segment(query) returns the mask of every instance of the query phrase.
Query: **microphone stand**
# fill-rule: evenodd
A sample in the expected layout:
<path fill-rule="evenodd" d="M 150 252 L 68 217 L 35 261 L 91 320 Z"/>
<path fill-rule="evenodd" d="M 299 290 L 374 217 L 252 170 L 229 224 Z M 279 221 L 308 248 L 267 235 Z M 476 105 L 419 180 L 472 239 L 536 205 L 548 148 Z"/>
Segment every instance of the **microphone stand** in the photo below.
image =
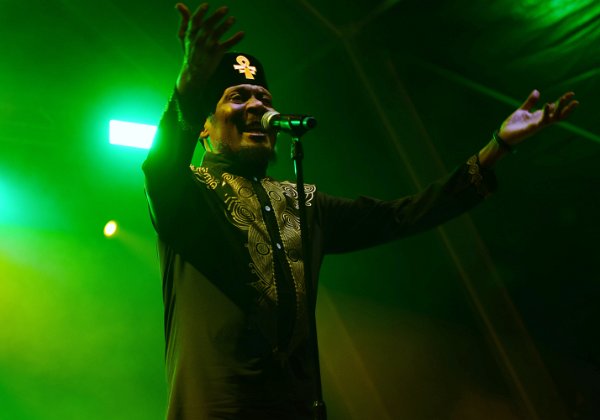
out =
<path fill-rule="evenodd" d="M 320 366 L 317 334 L 316 317 L 316 292 L 312 276 L 312 248 L 309 233 L 306 206 L 306 195 L 304 187 L 304 175 L 302 162 L 304 157 L 303 146 L 299 138 L 310 128 L 300 125 L 290 130 L 292 135 L 291 157 L 294 162 L 296 177 L 299 210 L 300 226 L 304 267 L 304 275 L 306 295 L 306 303 L 309 343 L 311 354 L 313 358 L 314 376 L 314 386 L 315 392 L 313 406 L 313 415 L 315 420 L 327 420 L 326 407 L 323 399 Z"/>

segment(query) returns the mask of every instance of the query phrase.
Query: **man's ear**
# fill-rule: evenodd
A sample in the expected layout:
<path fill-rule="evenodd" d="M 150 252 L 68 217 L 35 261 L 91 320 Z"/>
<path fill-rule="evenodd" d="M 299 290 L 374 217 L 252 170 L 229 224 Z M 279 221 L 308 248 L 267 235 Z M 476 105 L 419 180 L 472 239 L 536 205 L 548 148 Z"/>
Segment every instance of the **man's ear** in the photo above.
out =
<path fill-rule="evenodd" d="M 210 132 L 212 128 L 211 117 L 212 116 L 210 116 L 206 118 L 203 129 L 200 134 L 200 137 L 204 139 L 210 136 Z"/>
<path fill-rule="evenodd" d="M 203 146 L 206 151 L 208 151 L 212 152 L 213 150 L 212 144 L 210 138 L 210 133 L 212 129 L 212 123 L 211 125 L 212 115 L 205 120 L 204 127 L 200 134 L 200 138 L 202 142 Z"/>

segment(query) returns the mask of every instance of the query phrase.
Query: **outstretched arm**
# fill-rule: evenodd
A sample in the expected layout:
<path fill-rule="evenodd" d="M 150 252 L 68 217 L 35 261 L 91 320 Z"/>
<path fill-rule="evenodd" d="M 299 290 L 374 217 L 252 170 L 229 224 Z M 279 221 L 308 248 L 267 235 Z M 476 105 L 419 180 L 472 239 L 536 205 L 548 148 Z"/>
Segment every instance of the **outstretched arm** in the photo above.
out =
<path fill-rule="evenodd" d="M 241 40 L 244 34 L 240 31 L 224 41 L 220 40 L 236 20 L 232 17 L 225 18 L 229 10 L 224 6 L 208 15 L 208 4 L 202 4 L 192 14 L 185 4 L 179 3 L 175 6 L 181 16 L 178 36 L 184 51 L 183 61 L 176 85 L 176 92 L 169 101 L 160 122 L 151 148 L 143 165 L 146 181 L 146 190 L 155 227 L 162 236 L 174 230 L 185 217 L 182 211 L 191 207 L 180 205 L 192 185 L 189 166 L 197 143 L 201 125 L 214 103 L 210 104 L 202 97 L 208 82 L 226 51 Z"/>
<path fill-rule="evenodd" d="M 171 99 L 162 118 L 145 166 L 161 167 L 166 170 L 187 170 L 205 117 L 213 109 L 215 104 L 207 102 L 206 95 L 209 81 L 225 52 L 243 38 L 243 32 L 238 32 L 226 40 L 222 40 L 223 36 L 236 20 L 231 16 L 227 18 L 228 8 L 223 6 L 215 10 L 212 14 L 208 13 L 208 3 L 201 4 L 192 14 L 184 3 L 177 3 L 176 8 L 181 16 L 181 20 L 177 34 L 184 52 L 180 71 L 177 79 L 175 95 Z"/>
<path fill-rule="evenodd" d="M 556 122 L 566 119 L 571 112 L 578 106 L 579 102 L 573 99 L 575 94 L 571 92 L 566 93 L 553 103 L 546 103 L 543 108 L 534 111 L 533 108 L 539 99 L 540 95 L 540 91 L 534 90 L 520 107 L 507 118 L 501 125 L 497 133 L 500 138 L 500 142 L 505 142 L 505 146 L 501 145 L 498 140 L 492 139 L 479 153 L 479 158 L 482 166 L 488 168 L 492 166 L 501 158 L 510 152 L 510 148 L 514 147 L 521 143 L 526 139 L 540 131 L 545 127 Z"/>

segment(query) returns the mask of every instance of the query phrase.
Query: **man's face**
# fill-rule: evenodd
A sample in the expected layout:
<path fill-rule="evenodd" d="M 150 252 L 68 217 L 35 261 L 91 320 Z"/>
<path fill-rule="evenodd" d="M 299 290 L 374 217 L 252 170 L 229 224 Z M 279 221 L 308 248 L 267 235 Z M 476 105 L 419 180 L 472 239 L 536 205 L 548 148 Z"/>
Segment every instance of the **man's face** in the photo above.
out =
<path fill-rule="evenodd" d="M 256 159 L 268 161 L 273 157 L 276 140 L 276 132 L 272 130 L 267 131 L 262 128 L 261 121 L 262 115 L 268 111 L 273 111 L 271 94 L 268 90 L 261 86 L 242 84 L 227 88 L 217 104 L 213 116 L 207 120 L 202 135 L 210 138 L 216 153 L 229 154 L 233 156 L 251 156 L 251 159 Z"/>

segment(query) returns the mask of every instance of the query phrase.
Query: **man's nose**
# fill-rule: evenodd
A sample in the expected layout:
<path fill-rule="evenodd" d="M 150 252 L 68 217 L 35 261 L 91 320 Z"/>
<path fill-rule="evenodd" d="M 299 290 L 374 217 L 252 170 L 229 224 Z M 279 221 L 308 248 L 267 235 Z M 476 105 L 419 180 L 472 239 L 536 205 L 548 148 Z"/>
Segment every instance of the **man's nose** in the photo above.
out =
<path fill-rule="evenodd" d="M 248 100 L 246 106 L 248 110 L 255 111 L 260 111 L 264 112 L 266 109 L 266 105 L 258 98 L 254 96 L 251 96 Z"/>

